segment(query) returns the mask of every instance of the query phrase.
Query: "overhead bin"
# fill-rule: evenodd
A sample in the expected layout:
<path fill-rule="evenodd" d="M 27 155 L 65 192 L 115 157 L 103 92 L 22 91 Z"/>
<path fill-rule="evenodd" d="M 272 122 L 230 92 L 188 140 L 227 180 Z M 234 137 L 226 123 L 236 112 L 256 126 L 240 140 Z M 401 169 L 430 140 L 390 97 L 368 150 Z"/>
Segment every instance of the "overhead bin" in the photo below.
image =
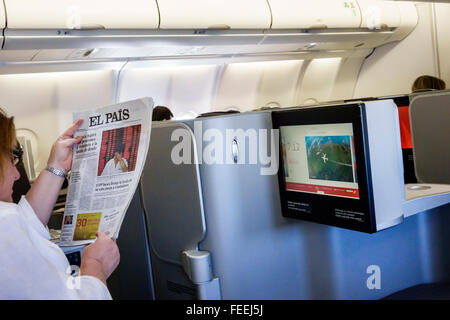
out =
<path fill-rule="evenodd" d="M 350 1 L 322 0 L 308 1 L 310 0 L 268 0 L 272 13 L 273 20 L 272 23 L 272 29 L 316 29 L 339 28 L 359 28 L 361 24 L 361 13 L 358 4 L 356 0 Z"/>
<path fill-rule="evenodd" d="M 6 29 L 3 18 L 4 36 L 3 50 L 39 50 L 84 49 L 83 53 L 76 55 L 80 59 L 99 55 L 104 58 L 133 57 L 149 57 L 145 52 L 157 52 L 157 48 L 163 48 L 164 56 L 219 54 L 245 54 L 267 52 L 318 51 L 364 49 L 372 49 L 387 43 L 404 39 L 416 26 L 418 19 L 417 11 L 414 3 L 365 0 L 316 0 L 308 3 L 304 0 L 131 0 L 125 3 L 121 0 L 98 0 L 94 2 L 86 0 L 5 0 L 8 23 Z M 75 58 L 70 55 L 67 60 Z"/>
<path fill-rule="evenodd" d="M 88 0 L 41 0 L 37 1 L 33 0 L 5 0 L 8 23 L 8 29 L 85 29 L 89 30 L 96 29 L 158 29 L 159 21 L 158 8 L 155 0 L 98 0 L 94 1 Z M 4 14 L 4 10 L 2 8 L 0 15 Z"/>
<path fill-rule="evenodd" d="M 266 0 L 185 0 L 158 0 L 158 4 L 160 12 L 160 28 L 163 29 L 266 29 L 270 28 L 271 20 L 271 15 L 269 7 Z"/>
<path fill-rule="evenodd" d="M 339 0 L 319 0 L 309 3 L 304 0 L 268 0 L 271 7 L 273 17 L 272 28 L 265 33 L 266 37 L 262 44 L 298 43 L 298 50 L 332 50 L 369 49 L 378 47 L 387 43 L 404 39 L 409 33 L 413 31 L 418 21 L 417 9 L 412 2 L 401 2 L 366 0 L 343 1 Z"/>

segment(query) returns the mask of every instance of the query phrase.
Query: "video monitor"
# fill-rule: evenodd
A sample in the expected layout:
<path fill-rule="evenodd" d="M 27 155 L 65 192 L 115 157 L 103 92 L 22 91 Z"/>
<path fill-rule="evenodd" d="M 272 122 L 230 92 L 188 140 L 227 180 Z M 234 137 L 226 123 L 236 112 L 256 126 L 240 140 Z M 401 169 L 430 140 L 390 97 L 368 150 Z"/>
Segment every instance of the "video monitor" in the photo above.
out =
<path fill-rule="evenodd" d="M 314 193 L 318 194 L 359 199 L 359 195 L 354 148 L 353 128 L 351 123 L 338 124 L 302 125 L 296 126 L 280 126 L 282 156 L 283 160 L 286 185 L 287 191 Z"/>
<path fill-rule="evenodd" d="M 353 104 L 340 106 L 304 108 L 272 112 L 273 129 L 279 129 L 280 135 L 280 168 L 278 173 L 283 216 L 316 222 L 371 233 L 376 231 L 373 204 L 373 196 L 370 188 L 371 184 L 369 154 L 366 144 L 367 138 L 365 133 L 364 112 L 364 104 Z"/>

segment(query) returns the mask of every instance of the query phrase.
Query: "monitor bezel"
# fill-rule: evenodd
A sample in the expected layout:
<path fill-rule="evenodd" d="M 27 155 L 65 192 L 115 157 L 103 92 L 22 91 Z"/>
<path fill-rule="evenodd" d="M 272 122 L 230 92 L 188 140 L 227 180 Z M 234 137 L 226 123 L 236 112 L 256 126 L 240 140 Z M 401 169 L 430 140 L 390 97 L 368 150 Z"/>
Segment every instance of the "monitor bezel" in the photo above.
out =
<path fill-rule="evenodd" d="M 286 190 L 285 172 L 281 147 L 281 130 L 279 136 L 279 163 L 278 178 L 282 213 L 284 217 L 303 220 L 369 233 L 376 233 L 376 224 L 373 195 L 367 129 L 365 110 L 365 104 L 355 104 L 332 106 L 323 106 L 292 109 L 284 111 L 272 111 L 272 118 L 273 129 L 278 129 L 282 126 L 316 125 L 346 123 L 352 123 L 354 140 L 359 193 L 359 199 L 317 194 Z M 355 212 L 364 213 L 364 222 L 336 217 L 336 209 Z M 288 200 L 304 205 L 306 212 L 295 211 L 288 208 Z"/>

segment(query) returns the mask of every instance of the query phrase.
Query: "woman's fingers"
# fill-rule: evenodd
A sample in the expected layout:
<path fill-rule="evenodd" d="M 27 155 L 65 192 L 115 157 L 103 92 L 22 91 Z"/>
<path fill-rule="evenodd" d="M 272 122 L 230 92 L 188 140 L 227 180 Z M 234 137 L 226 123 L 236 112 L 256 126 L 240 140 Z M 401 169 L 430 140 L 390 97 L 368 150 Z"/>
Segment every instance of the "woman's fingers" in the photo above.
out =
<path fill-rule="evenodd" d="M 80 118 L 70 127 L 60 136 L 62 137 L 67 136 L 72 137 L 81 125 L 84 119 Z"/>
<path fill-rule="evenodd" d="M 111 238 L 107 236 L 106 233 L 105 233 L 101 231 L 97 231 L 96 234 L 97 238 L 102 239 L 109 239 Z"/>
<path fill-rule="evenodd" d="M 76 144 L 80 143 L 83 138 L 84 137 L 78 136 L 80 137 L 72 138 L 68 138 L 61 141 L 61 144 L 65 147 L 71 147 L 75 144 Z"/>

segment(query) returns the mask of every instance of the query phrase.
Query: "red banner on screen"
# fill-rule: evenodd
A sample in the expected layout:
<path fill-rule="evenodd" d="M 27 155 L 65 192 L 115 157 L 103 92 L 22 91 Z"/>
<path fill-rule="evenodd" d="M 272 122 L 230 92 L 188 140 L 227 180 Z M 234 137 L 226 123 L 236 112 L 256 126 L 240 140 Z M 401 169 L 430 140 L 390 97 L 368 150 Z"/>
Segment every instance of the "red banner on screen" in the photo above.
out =
<path fill-rule="evenodd" d="M 337 187 L 331 186 L 327 186 L 307 184 L 296 183 L 286 182 L 286 189 L 289 191 L 294 191 L 312 193 L 316 194 L 325 195 L 344 197 L 354 198 L 359 199 L 359 190 L 357 189 Z"/>

